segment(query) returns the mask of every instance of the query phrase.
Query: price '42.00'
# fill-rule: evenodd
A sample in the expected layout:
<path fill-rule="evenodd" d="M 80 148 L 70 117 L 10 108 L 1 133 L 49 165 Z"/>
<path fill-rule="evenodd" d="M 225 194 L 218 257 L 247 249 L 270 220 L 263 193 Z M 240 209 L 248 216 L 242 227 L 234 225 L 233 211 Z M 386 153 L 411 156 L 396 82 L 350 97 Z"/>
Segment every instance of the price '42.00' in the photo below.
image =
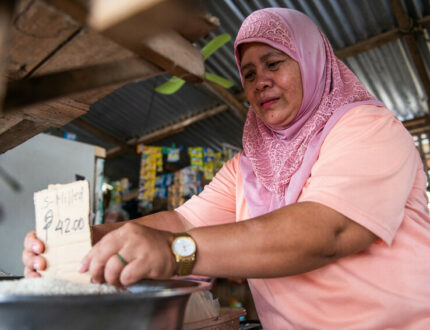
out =
<path fill-rule="evenodd" d="M 84 219 L 82 218 L 72 220 L 69 218 L 67 218 L 63 220 L 59 219 L 55 228 L 55 231 L 59 231 L 63 234 L 66 234 L 71 232 L 75 232 L 83 229 L 84 227 Z"/>

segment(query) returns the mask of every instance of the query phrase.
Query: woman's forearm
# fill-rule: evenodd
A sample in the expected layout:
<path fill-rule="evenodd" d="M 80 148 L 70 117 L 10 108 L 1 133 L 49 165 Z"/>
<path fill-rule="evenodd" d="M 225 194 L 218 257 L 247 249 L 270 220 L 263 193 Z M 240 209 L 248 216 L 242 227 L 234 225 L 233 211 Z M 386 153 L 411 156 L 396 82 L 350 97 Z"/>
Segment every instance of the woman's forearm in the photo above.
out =
<path fill-rule="evenodd" d="M 288 206 L 257 218 L 232 224 L 198 228 L 194 228 L 189 232 L 197 242 L 197 256 L 193 274 L 221 277 L 241 277 L 252 278 L 277 277 L 298 274 L 324 266 L 336 260 L 341 257 L 361 251 L 373 242 L 375 236 L 366 229 L 335 211 L 320 204 L 309 202 L 305 202 Z"/>
<path fill-rule="evenodd" d="M 92 233 L 92 238 L 93 244 L 97 243 L 102 237 L 113 230 L 117 229 L 123 225 L 128 222 L 133 222 L 150 227 L 155 229 L 174 232 L 179 232 L 186 231 L 192 228 L 192 227 L 185 218 L 178 213 L 174 211 L 163 211 L 128 221 L 109 224 L 104 224 L 93 226 L 91 227 Z"/>

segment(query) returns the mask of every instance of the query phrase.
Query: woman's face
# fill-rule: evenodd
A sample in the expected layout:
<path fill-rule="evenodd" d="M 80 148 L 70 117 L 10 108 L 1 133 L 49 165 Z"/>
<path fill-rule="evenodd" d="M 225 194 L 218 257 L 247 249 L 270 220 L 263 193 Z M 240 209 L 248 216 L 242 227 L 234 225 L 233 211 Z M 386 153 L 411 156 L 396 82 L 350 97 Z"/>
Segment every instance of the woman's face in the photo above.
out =
<path fill-rule="evenodd" d="M 266 123 L 274 126 L 283 127 L 291 123 L 297 114 L 302 103 L 303 93 L 302 82 L 300 68 L 297 62 L 284 53 L 268 45 L 261 43 L 247 43 L 240 46 L 241 55 L 241 71 L 244 78 L 244 87 L 245 95 L 259 117 Z"/>

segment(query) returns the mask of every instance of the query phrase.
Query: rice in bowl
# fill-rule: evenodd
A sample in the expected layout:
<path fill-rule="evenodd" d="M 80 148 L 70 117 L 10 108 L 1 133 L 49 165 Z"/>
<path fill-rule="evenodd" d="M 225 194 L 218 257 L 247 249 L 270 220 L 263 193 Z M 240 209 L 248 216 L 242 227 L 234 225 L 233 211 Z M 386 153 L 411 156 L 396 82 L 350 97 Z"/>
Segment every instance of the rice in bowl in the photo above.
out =
<path fill-rule="evenodd" d="M 23 278 L 21 279 L 8 280 L 6 279 L 0 281 L 0 295 L 95 295 L 106 294 L 125 293 L 129 291 L 119 288 L 109 284 L 77 283 L 61 279 L 47 278 Z"/>

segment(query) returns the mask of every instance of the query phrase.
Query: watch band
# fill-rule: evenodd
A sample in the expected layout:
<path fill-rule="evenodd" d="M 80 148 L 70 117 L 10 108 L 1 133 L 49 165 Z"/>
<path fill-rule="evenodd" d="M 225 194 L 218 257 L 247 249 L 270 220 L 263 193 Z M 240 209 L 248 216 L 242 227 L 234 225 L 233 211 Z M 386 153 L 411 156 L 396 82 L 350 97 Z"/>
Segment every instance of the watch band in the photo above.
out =
<path fill-rule="evenodd" d="M 182 258 L 182 260 L 178 261 L 178 258 L 176 258 L 177 264 L 177 272 L 176 272 L 178 276 L 186 276 L 191 274 L 194 264 L 194 256 L 191 260 L 191 257 L 187 258 Z"/>

